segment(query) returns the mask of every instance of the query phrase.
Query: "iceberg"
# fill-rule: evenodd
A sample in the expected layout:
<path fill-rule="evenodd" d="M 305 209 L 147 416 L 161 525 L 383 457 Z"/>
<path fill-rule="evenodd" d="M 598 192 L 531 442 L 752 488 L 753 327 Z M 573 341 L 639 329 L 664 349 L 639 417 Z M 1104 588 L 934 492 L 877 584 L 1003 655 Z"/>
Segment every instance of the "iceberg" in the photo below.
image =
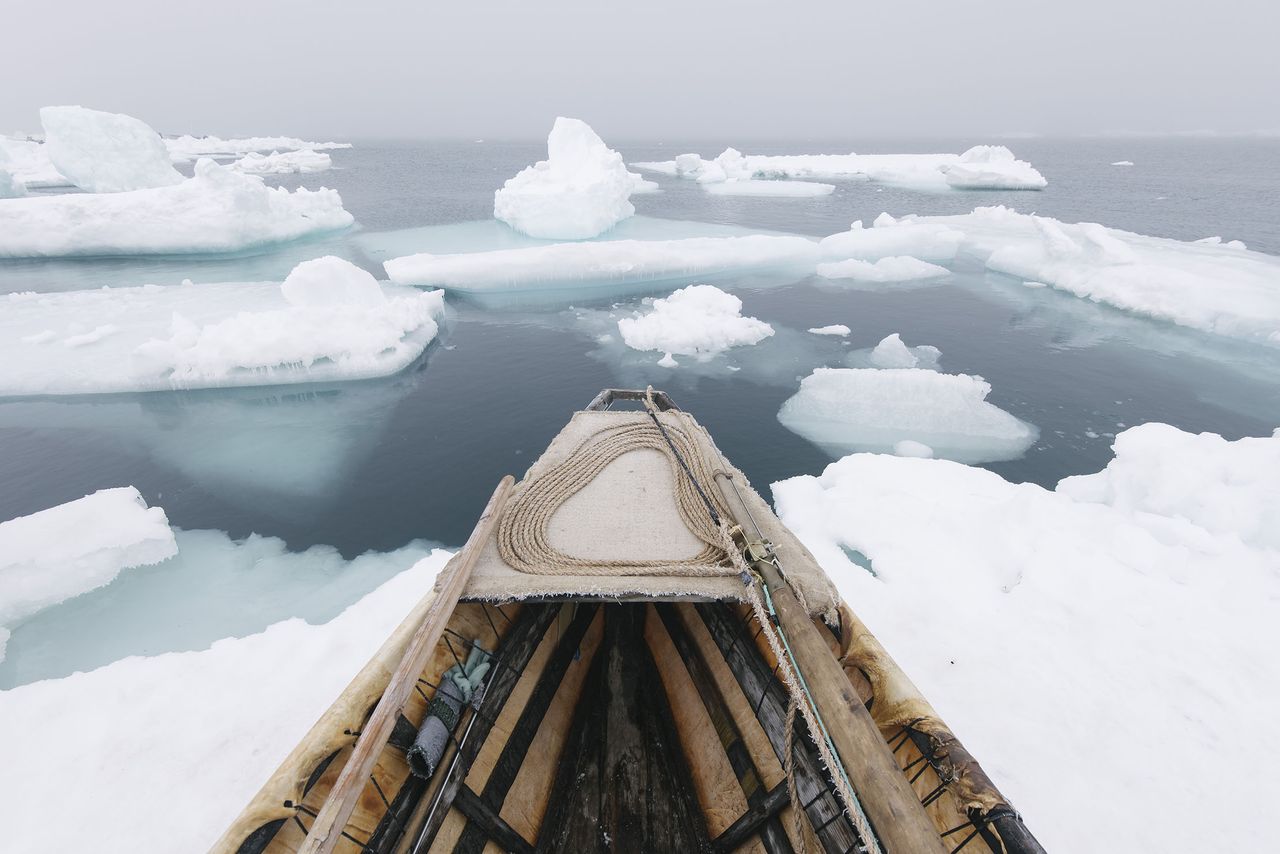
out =
<path fill-rule="evenodd" d="M 191 254 L 240 252 L 346 228 L 354 221 L 335 190 L 268 188 L 260 178 L 237 173 L 206 159 L 196 164 L 194 177 L 172 186 L 107 194 L 73 194 L 0 200 L 0 258 L 115 255 Z"/>
<path fill-rule="evenodd" d="M 11 630 L 14 624 L 44 609 L 108 584 L 126 568 L 158 563 L 178 552 L 163 509 L 149 508 L 137 489 L 132 486 L 102 490 L 70 502 L 0 524 L 0 626 Z"/>
<path fill-rule="evenodd" d="M 892 256 L 909 256 L 936 264 L 946 264 L 953 261 L 964 238 L 962 231 L 944 225 L 909 222 L 902 222 L 884 212 L 874 220 L 873 228 L 864 228 L 861 221 L 855 221 L 849 231 L 829 236 L 819 242 L 822 260 L 833 261 L 852 259 L 873 262 Z"/>
<path fill-rule="evenodd" d="M 985 400 L 992 387 L 980 378 L 962 374 L 943 374 L 920 368 L 888 369 L 820 368 L 802 380 L 799 391 L 784 402 L 777 416 L 784 426 L 837 457 L 852 451 L 890 452 L 899 441 L 911 440 L 930 446 L 936 456 L 967 463 L 982 463 L 1019 458 L 1037 439 L 1037 429 Z"/>
<path fill-rule="evenodd" d="M 282 152 L 274 151 L 266 155 L 254 152 L 249 153 L 230 164 L 230 168 L 250 174 L 277 174 L 310 173 L 328 170 L 332 165 L 332 159 L 327 153 L 310 150 L 299 150 Z"/>
<path fill-rule="evenodd" d="M 130 116 L 93 110 L 78 106 L 49 106 L 39 110 L 45 135 L 45 150 L 55 168 L 79 188 L 90 193 L 113 193 L 170 186 L 183 182 L 183 176 L 174 168 L 161 137 L 145 123 Z"/>
<path fill-rule="evenodd" d="M 639 169 L 707 183 L 738 179 L 786 179 L 865 180 L 929 191 L 945 191 L 949 189 L 1038 190 L 1048 185 L 1044 177 L 1027 162 L 1018 160 L 1005 146 L 976 146 L 960 154 L 907 154 L 743 155 L 731 147 L 710 162 L 695 154 L 685 154 L 672 161 L 638 162 L 630 164 Z"/>
<path fill-rule="evenodd" d="M 25 293 L 8 295 L 6 311 L 0 317 L 0 360 L 7 367 L 0 375 L 0 395 L 57 395 L 257 385 L 358 379 L 395 374 L 417 359 L 436 335 L 444 294 L 379 284 L 370 274 L 340 259 L 329 257 L 301 263 L 279 287 L 267 282 L 109 288 L 52 294 Z"/>
<path fill-rule="evenodd" d="M 470 294 L 510 293 L 520 291 L 557 291 L 569 293 L 607 289 L 613 292 L 623 289 L 762 270 L 811 274 L 817 259 L 817 243 L 799 236 L 750 235 L 737 237 L 707 237 L 666 240 L 622 240 L 553 244 L 513 249 L 454 254 L 419 254 L 386 260 L 384 267 L 393 283 L 439 287 Z"/>
<path fill-rule="evenodd" d="M 558 117 L 548 137 L 548 159 L 526 168 L 509 180 L 495 193 L 494 217 L 518 231 L 534 237 L 561 240 L 574 240 L 596 237 L 636 212 L 629 199 L 638 178 L 627 171 L 621 155 L 609 148 L 589 126 L 582 120 Z"/>
<path fill-rule="evenodd" d="M 1000 787 L 1025 815 L 1047 850 L 1093 851 L 1102 837 L 1116 851 L 1264 850 L 1272 845 L 1270 769 L 1256 758 L 1280 753 L 1275 686 L 1280 683 L 1280 622 L 1273 617 L 1280 590 L 1280 435 L 1229 441 L 1213 434 L 1193 435 L 1159 423 L 1127 429 L 1116 438 L 1114 460 L 1100 473 L 1064 479 L 1054 491 L 951 462 L 856 454 L 829 465 L 821 475 L 791 478 L 771 486 L 778 514 L 812 552 L 862 618 L 984 765 L 999 770 Z M 1252 817 L 1229 823 L 1169 823 L 1168 815 L 1229 814 Z M 1062 798 L 1063 781 L 1091 781 L 1069 803 Z M 929 610 L 929 631 L 920 630 L 921 603 L 947 603 Z M 868 557 L 874 574 L 848 559 L 852 550 Z M 1081 810 L 1097 820 L 1080 823 Z"/>
<path fill-rule="evenodd" d="M 352 148 L 350 143 L 324 142 L 311 142 L 296 138 L 279 136 L 223 139 L 215 136 L 196 137 L 189 135 L 163 139 L 172 160 L 179 163 L 192 161 L 204 157 L 240 157 L 253 152 L 285 152 L 306 150 L 319 151 Z"/>
<path fill-rule="evenodd" d="M 0 691 L 0 726 L 25 735 L 6 747 L 0 795 L 12 814 L 27 817 L 10 830 L 5 845 L 17 851 L 71 850 L 83 841 L 85 826 L 94 827 L 94 851 L 103 854 L 137 853 L 140 846 L 176 851 L 207 851 L 267 778 L 431 586 L 450 553 L 438 549 L 320 626 L 292 618 L 246 638 L 225 638 L 200 651 L 127 658 L 95 670 Z M 77 749 L 53 751 L 48 746 L 71 730 L 79 734 Z M 75 822 L 58 819 L 69 799 L 78 804 Z M 148 846 L 137 834 L 145 826 L 149 839 L 164 842 Z M 85 698 L 92 698 L 92 714 L 85 714 Z M 216 725 L 195 727 L 192 721 L 213 721 Z"/>
<path fill-rule="evenodd" d="M 1141 235 L 1092 223 L 1067 224 L 1051 218 L 1022 214 L 1003 206 L 978 208 L 968 215 L 905 218 L 889 229 L 922 225 L 944 226 L 964 233 L 962 253 L 982 260 L 988 269 L 1026 280 L 1046 284 L 1058 290 L 1125 311 L 1208 332 L 1272 346 L 1280 346 L 1280 258 L 1247 250 L 1240 242 L 1215 240 L 1191 242 Z"/>
<path fill-rule="evenodd" d="M 651 301 L 651 312 L 639 316 L 619 319 L 617 327 L 625 344 L 634 350 L 663 352 L 667 367 L 675 367 L 673 355 L 688 355 L 704 362 L 730 348 L 755 344 L 775 334 L 773 328 L 759 319 L 741 316 L 742 303 L 739 298 L 711 285 L 692 285 L 676 291 L 669 296 Z"/>
<path fill-rule="evenodd" d="M 830 279 L 850 279 L 863 282 L 886 283 L 913 281 L 948 275 L 949 271 L 945 268 L 910 256 L 888 256 L 873 262 L 865 261 L 853 258 L 842 261 L 817 264 L 816 271 L 819 276 Z"/>

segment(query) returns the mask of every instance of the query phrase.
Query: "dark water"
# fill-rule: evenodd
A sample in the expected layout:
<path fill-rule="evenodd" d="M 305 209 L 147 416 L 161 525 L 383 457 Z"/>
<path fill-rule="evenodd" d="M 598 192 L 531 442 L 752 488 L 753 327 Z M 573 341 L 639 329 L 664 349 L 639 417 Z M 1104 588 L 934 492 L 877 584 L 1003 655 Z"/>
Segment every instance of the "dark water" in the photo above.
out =
<path fill-rule="evenodd" d="M 991 402 L 1040 427 L 1041 440 L 1023 459 L 990 466 L 1008 479 L 1051 485 L 1064 476 L 1097 470 L 1110 458 L 1110 433 L 1152 419 L 1233 437 L 1270 433 L 1280 422 L 1280 357 L 1042 290 L 979 270 L 961 271 L 938 287 L 882 292 L 841 289 L 810 278 L 739 290 L 745 312 L 783 329 L 755 370 L 658 369 L 650 357 L 618 359 L 595 345 L 598 329 L 563 307 L 496 311 L 455 300 L 442 337 L 410 371 L 384 380 L 332 385 L 0 402 L 0 520 L 26 514 L 110 486 L 134 484 L 178 526 L 281 536 L 294 548 L 330 543 L 347 555 L 394 548 L 416 538 L 460 544 L 500 476 L 523 471 L 570 416 L 604 386 L 651 382 L 665 388 L 711 430 L 723 450 L 762 488 L 779 478 L 820 471 L 830 457 L 778 424 L 776 410 L 815 366 L 839 363 L 840 342 L 802 334 L 807 327 L 839 322 L 852 326 L 851 348 L 870 347 L 888 333 L 941 348 L 944 371 L 980 374 L 992 384 Z M 711 197 L 691 183 L 663 180 L 664 193 L 634 198 L 639 215 L 826 235 L 881 213 L 957 214 L 988 203 L 1184 239 L 1217 235 L 1279 254 L 1280 142 L 1235 140 L 1029 140 L 1010 143 L 1050 179 L 1041 193 L 984 192 L 927 194 L 858 182 L 817 200 Z M 333 154 L 339 169 L 278 183 L 337 187 L 361 230 L 248 258 L 0 262 L 0 291 L 64 289 L 157 282 L 280 279 L 296 261 L 332 252 L 381 272 L 360 241 L 380 231 L 490 218 L 493 188 L 542 154 L 542 143 L 365 143 Z M 979 140 L 737 144 L 749 152 L 960 150 Z M 714 142 L 632 145 L 615 140 L 629 160 L 668 159 L 688 149 L 712 156 L 725 146 Z M 1133 160 L 1133 168 L 1110 167 L 1115 160 Z M 607 308 L 608 298 L 577 307 Z"/>

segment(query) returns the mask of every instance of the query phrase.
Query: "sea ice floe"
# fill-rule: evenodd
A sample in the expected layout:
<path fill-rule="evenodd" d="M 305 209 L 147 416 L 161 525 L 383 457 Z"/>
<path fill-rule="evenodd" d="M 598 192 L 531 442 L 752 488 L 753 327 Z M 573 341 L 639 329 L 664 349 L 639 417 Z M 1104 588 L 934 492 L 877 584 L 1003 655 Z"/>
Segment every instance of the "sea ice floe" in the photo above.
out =
<path fill-rule="evenodd" d="M 926 190 L 971 189 L 1036 190 L 1048 185 L 1043 176 L 1028 163 L 1016 159 L 1010 150 L 1003 146 L 975 146 L 962 154 L 816 155 L 744 155 L 731 147 L 710 162 L 695 154 L 685 154 L 672 161 L 632 163 L 636 168 L 710 184 L 733 179 L 807 179 L 868 180 Z"/>
<path fill-rule="evenodd" d="M 1030 281 L 1043 282 L 1056 289 L 1123 310 L 1222 335 L 1280 347 L 1280 258 L 1248 250 L 1237 242 L 1191 242 L 1145 236 L 1092 223 L 1067 224 L 1051 218 L 1021 214 L 1004 207 L 984 207 L 965 215 L 902 219 L 889 229 L 932 223 L 965 233 L 961 252 L 982 259 L 988 269 Z"/>
<path fill-rule="evenodd" d="M 177 851 L 207 851 L 253 795 L 431 586 L 450 553 L 436 550 L 321 626 L 291 618 L 250 637 L 223 639 L 200 651 L 127 658 L 95 670 L 0 691 L 0 725 L 26 736 L 5 747 L 5 773 L 0 774 L 0 796 L 13 814 L 39 818 L 61 797 L 80 803 L 77 822 L 36 820 L 14 823 L 5 844 L 18 851 L 74 849 L 87 821 L 94 827 L 94 850 L 103 854 L 135 852 L 144 847 Z M 48 745 L 73 727 L 80 742 L 75 750 L 51 751 Z M 147 846 L 137 838 L 140 826 L 164 843 Z M 93 713 L 85 714 L 86 697 L 92 698 Z M 193 728 L 191 721 L 216 722 Z M 169 807 L 157 813 L 157 802 Z"/>
<path fill-rule="evenodd" d="M 214 136 L 197 137 L 185 135 L 163 140 L 174 162 L 187 162 L 203 157 L 224 157 L 241 156 L 254 152 L 285 152 L 306 150 L 317 151 L 352 148 L 350 143 L 324 142 L 312 142 L 290 137 L 257 137 L 225 139 Z"/>
<path fill-rule="evenodd" d="M 819 476 L 796 477 L 771 486 L 778 513 L 830 574 L 841 592 L 961 739 L 990 772 L 1048 850 L 1091 850 L 1102 836 L 1114 850 L 1153 851 L 1213 849 L 1265 850 L 1272 844 L 1271 807 L 1270 770 L 1256 757 L 1280 753 L 1275 685 L 1280 684 L 1280 624 L 1274 613 L 1280 591 L 1280 435 L 1227 441 L 1213 434 L 1192 435 L 1166 425 L 1146 424 L 1117 436 L 1114 460 L 1101 473 L 1065 479 L 1054 490 L 1006 481 L 990 471 L 943 462 L 857 453 L 831 465 Z M 1166 816 L 1229 813 L 1256 817 L 1230 823 L 1169 823 Z M 1068 806 L 1061 797 L 1062 780 L 1092 780 Z M 928 630 L 920 630 L 921 603 L 947 603 L 929 610 Z M 848 559 L 851 550 L 869 558 L 875 575 Z M 1096 819 L 1082 825 L 1081 810 Z"/>
<path fill-rule="evenodd" d="M 597 236 L 636 212 L 628 198 L 643 179 L 628 172 L 621 155 L 607 146 L 584 121 L 558 116 L 548 138 L 548 158 L 524 169 L 495 192 L 494 217 L 519 231 L 534 237 L 563 240 L 585 239 Z"/>
<path fill-rule="evenodd" d="M 755 344 L 774 334 L 773 328 L 765 322 L 741 314 L 742 303 L 739 298 L 711 285 L 691 285 L 668 296 L 650 301 L 650 312 L 638 316 L 619 319 L 617 328 L 627 346 L 634 350 L 664 352 L 664 366 L 674 367 L 674 355 L 687 355 L 705 361 L 730 348 Z"/>
<path fill-rule="evenodd" d="M 842 261 L 819 263 L 816 269 L 817 275 L 830 279 L 849 279 L 861 282 L 883 283 L 907 282 L 946 276 L 949 272 L 946 268 L 909 256 L 887 256 L 873 262 L 852 258 Z"/>
<path fill-rule="evenodd" d="M 55 168 L 79 188 L 90 193 L 113 193 L 171 186 L 184 181 L 183 176 L 174 168 L 161 137 L 145 123 L 128 115 L 104 112 L 77 106 L 49 106 L 41 109 L 40 116 L 45 135 L 45 150 Z"/>
<path fill-rule="evenodd" d="M 206 159 L 196 164 L 194 177 L 172 186 L 107 194 L 70 194 L 0 200 L 0 258 L 112 255 L 197 254 L 238 252 L 346 228 L 354 222 L 336 191 L 270 188 L 259 178 L 238 173 Z"/>
<path fill-rule="evenodd" d="M 276 384 L 376 377 L 396 373 L 417 358 L 435 337 L 444 294 L 378 284 L 370 274 L 332 256 L 299 265 L 281 287 L 266 282 L 112 288 L 51 294 L 11 294 L 0 320 L 0 357 L 7 368 L 0 376 L 0 395 L 72 394 Z M 52 329 L 54 340 L 42 334 Z"/>
<path fill-rule="evenodd" d="M 841 324 L 828 325 L 828 326 L 809 328 L 807 331 L 813 334 L 821 335 L 842 336 L 847 336 L 851 333 L 851 329 L 847 325 Z"/>
<path fill-rule="evenodd" d="M 568 295 L 596 290 L 616 293 L 641 286 L 648 288 L 663 283 L 695 280 L 761 270 L 809 274 L 817 260 L 817 243 L 798 236 L 751 235 L 739 237 L 712 237 L 665 240 L 622 240 L 551 244 L 525 248 L 454 254 L 420 254 L 387 260 L 384 265 L 393 283 L 441 287 L 470 294 L 495 294 L 528 291 L 560 292 Z"/>
<path fill-rule="evenodd" d="M 850 367 L 903 368 L 918 368 L 935 369 L 941 356 L 941 352 L 938 348 L 928 345 L 909 347 L 903 342 L 900 333 L 894 333 L 885 337 L 872 349 L 851 352 L 846 361 Z"/>
<path fill-rule="evenodd" d="M 0 524 L 0 626 L 11 630 L 15 623 L 55 604 L 110 583 L 123 569 L 157 563 L 175 554 L 177 549 L 163 509 L 149 507 L 133 486 L 100 490 L 85 497 Z"/>
<path fill-rule="evenodd" d="M 43 143 L 29 139 L 0 136 L 0 166 L 10 172 L 15 180 L 22 183 L 27 189 L 69 187 L 73 186 L 71 181 L 56 170 L 48 156 L 48 150 Z"/>
<path fill-rule="evenodd" d="M 891 256 L 908 256 L 938 264 L 950 263 L 955 257 L 964 237 L 963 232 L 945 225 L 902 222 L 883 212 L 875 220 L 872 228 L 864 228 L 861 221 L 855 221 L 849 231 L 829 236 L 820 241 L 820 250 L 823 261 L 837 261 L 851 259 L 873 262 Z"/>
<path fill-rule="evenodd" d="M 888 369 L 819 368 L 802 381 L 798 392 L 783 404 L 777 416 L 783 425 L 837 457 L 852 451 L 890 452 L 898 442 L 908 439 L 931 446 L 936 456 L 968 463 L 977 463 L 1013 459 L 1022 455 L 1037 438 L 1037 429 L 985 400 L 992 387 L 980 378 L 962 374 L 944 374 L 920 368 Z"/>
<path fill-rule="evenodd" d="M 230 164 L 231 168 L 250 174 L 276 174 L 311 173 L 328 170 L 332 165 L 332 158 L 326 153 L 312 150 L 283 151 L 273 151 L 269 154 L 251 152 Z"/>

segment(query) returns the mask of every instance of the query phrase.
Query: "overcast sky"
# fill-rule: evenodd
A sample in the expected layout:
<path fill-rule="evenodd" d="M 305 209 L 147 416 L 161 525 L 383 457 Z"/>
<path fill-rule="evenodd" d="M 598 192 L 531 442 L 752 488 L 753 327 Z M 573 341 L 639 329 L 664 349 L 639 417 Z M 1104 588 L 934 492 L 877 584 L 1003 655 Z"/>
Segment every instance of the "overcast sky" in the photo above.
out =
<path fill-rule="evenodd" d="M 4 14 L 0 69 L 0 131 L 37 130 L 40 105 L 70 103 L 136 115 L 163 132 L 300 135 L 314 137 L 539 137 L 557 114 L 583 117 L 607 139 L 838 137 L 1213 130 L 1225 133 L 1280 128 L 1280 4 L 1270 0 L 1080 0 L 1049 2 L 1034 0 L 830 0 L 826 2 L 538 0 L 235 0 L 196 5 L 162 0 L 41 0 L 13 3 Z"/>

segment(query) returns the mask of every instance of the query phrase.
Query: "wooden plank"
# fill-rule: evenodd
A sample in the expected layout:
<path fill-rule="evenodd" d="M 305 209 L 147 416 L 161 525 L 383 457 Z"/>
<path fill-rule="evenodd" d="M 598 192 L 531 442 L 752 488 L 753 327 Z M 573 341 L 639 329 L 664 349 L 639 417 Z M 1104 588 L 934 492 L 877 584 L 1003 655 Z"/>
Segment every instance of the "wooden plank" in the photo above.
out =
<path fill-rule="evenodd" d="M 841 763 L 874 831 L 887 854 L 944 854 L 948 851 L 906 778 L 901 772 L 879 730 L 844 671 L 794 593 L 772 561 L 760 560 L 752 565 L 761 574 L 773 600 L 774 609 L 817 710 L 824 721 Z"/>
<path fill-rule="evenodd" d="M 469 819 L 468 829 L 477 828 L 482 832 L 486 840 L 491 840 L 501 846 L 505 851 L 517 854 L 534 854 L 534 848 L 502 819 L 492 807 L 463 784 L 454 801 L 454 806 Z M 463 851 L 464 840 L 459 842 L 454 851 Z M 482 851 L 485 846 L 481 844 L 475 847 L 475 851 Z"/>
<path fill-rule="evenodd" d="M 732 852 L 745 843 L 758 833 L 762 835 L 770 822 L 778 822 L 777 816 L 789 805 L 789 794 L 785 781 L 776 786 L 762 798 L 753 803 L 743 815 L 712 842 L 716 852 Z M 787 850 L 791 850 L 789 843 Z"/>
<path fill-rule="evenodd" d="M 380 753 L 384 748 L 402 708 L 440 638 L 486 541 L 510 493 L 515 480 L 509 475 L 501 480 L 447 577 L 439 586 L 439 591 L 424 620 L 415 633 L 386 690 L 363 729 L 353 751 L 313 824 L 301 849 L 301 854 L 331 854 L 338 842 Z"/>

